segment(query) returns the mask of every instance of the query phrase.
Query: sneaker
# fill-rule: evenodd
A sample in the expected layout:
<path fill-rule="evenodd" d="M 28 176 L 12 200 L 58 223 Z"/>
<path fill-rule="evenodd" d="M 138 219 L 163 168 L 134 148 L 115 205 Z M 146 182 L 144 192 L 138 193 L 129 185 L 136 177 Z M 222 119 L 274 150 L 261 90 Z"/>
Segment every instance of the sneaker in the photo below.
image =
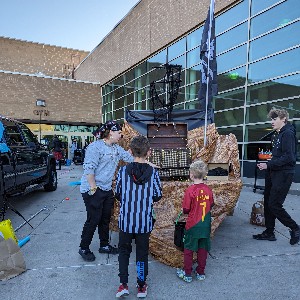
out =
<path fill-rule="evenodd" d="M 119 298 L 124 297 L 129 295 L 128 285 L 126 284 L 121 284 L 118 289 L 118 290 L 116 294 L 116 298 Z"/>
<path fill-rule="evenodd" d="M 93 261 L 95 260 L 95 256 L 89 249 L 85 249 L 85 250 L 80 248 L 79 251 L 79 253 L 85 261 Z"/>
<path fill-rule="evenodd" d="M 100 253 L 116 254 L 118 254 L 118 252 L 119 252 L 117 247 L 114 247 L 110 245 L 109 245 L 102 247 L 100 245 L 99 252 Z"/>
<path fill-rule="evenodd" d="M 290 238 L 290 243 L 291 245 L 295 245 L 295 244 L 299 243 L 300 237 L 300 228 L 298 225 L 298 229 L 296 229 L 290 230 L 291 240 Z"/>
<path fill-rule="evenodd" d="M 274 233 L 270 233 L 266 230 L 261 233 L 262 234 L 253 235 L 253 238 L 257 240 L 262 240 L 275 241 L 277 240 Z"/>
<path fill-rule="evenodd" d="M 206 279 L 204 278 L 206 278 L 204 274 L 198 274 L 196 271 L 196 276 L 197 280 L 202 281 Z"/>
<path fill-rule="evenodd" d="M 190 276 L 186 275 L 184 270 L 180 269 L 177 269 L 177 276 L 184 281 L 188 283 L 192 282 L 192 276 Z"/>
<path fill-rule="evenodd" d="M 138 289 L 137 292 L 137 298 L 146 298 L 147 294 L 147 289 L 148 287 L 146 283 L 145 282 L 144 286 L 139 286 L 138 284 L 137 289 Z"/>

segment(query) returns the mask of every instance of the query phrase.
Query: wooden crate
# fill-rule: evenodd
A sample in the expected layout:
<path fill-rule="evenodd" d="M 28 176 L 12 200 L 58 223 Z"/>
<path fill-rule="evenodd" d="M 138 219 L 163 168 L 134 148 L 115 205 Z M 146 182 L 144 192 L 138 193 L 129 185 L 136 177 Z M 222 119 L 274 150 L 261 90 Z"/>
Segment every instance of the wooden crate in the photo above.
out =
<path fill-rule="evenodd" d="M 208 163 L 208 171 L 207 180 L 211 180 L 224 181 L 228 180 L 229 168 L 229 164 L 227 163 Z M 209 175 L 210 171 L 216 169 L 221 171 L 221 169 L 226 171 L 227 173 L 227 175 Z M 223 170 L 222 172 L 224 172 Z"/>
<path fill-rule="evenodd" d="M 170 149 L 183 148 L 187 148 L 187 123 L 151 123 L 147 125 L 147 136 L 149 140 L 152 149 Z"/>

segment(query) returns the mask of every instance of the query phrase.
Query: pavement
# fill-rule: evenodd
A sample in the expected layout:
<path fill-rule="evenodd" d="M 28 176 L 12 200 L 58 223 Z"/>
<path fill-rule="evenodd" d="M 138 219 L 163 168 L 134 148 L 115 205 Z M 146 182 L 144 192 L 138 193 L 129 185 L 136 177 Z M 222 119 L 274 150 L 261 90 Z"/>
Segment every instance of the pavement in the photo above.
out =
<path fill-rule="evenodd" d="M 23 220 L 9 209 L 5 218 L 10 218 L 19 240 L 29 235 L 31 240 L 21 248 L 27 267 L 27 271 L 16 277 L 6 281 L 0 281 L 0 299 L 11 300 L 65 299 L 70 300 L 116 299 L 115 294 L 119 284 L 117 255 L 98 254 L 99 241 L 96 233 L 90 248 L 96 254 L 96 261 L 89 263 L 85 262 L 77 252 L 86 212 L 77 184 L 82 174 L 82 166 L 72 166 L 58 170 L 59 184 L 56 192 L 37 191 L 13 201 L 13 206 L 23 214 L 26 219 L 33 217 L 30 222 L 34 229 L 27 224 L 22 226 Z M 254 192 L 250 183 L 243 188 L 233 215 L 227 217 L 217 230 L 213 239 L 211 253 L 213 257 L 208 258 L 206 270 L 206 279 L 202 282 L 195 280 L 191 283 L 185 283 L 176 277 L 176 269 L 165 265 L 150 257 L 148 283 L 149 287 L 147 299 L 157 300 L 174 299 L 190 299 L 259 300 L 300 299 L 300 245 L 290 246 L 289 241 L 289 232 L 281 223 L 276 223 L 276 242 L 253 240 L 252 235 L 262 232 L 264 228 L 250 224 L 249 219 L 253 203 L 262 199 L 262 191 Z M 285 202 L 286 209 L 296 221 L 300 224 L 300 213 L 299 196 L 290 193 Z M 136 299 L 135 277 L 135 248 L 133 248 L 129 270 L 129 295 L 127 299 Z M 117 245 L 117 233 L 111 232 L 111 244 Z"/>

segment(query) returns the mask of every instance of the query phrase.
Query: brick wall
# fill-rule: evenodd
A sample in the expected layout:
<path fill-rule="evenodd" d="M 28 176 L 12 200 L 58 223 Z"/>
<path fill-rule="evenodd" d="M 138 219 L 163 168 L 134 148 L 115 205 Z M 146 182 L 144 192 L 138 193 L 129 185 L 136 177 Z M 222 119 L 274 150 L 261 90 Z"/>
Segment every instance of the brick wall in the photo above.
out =
<path fill-rule="evenodd" d="M 41 73 L 42 74 L 53 77 L 68 78 L 72 78 L 71 75 L 73 65 L 76 67 L 88 54 L 89 52 L 71 49 L 48 45 L 1 37 L 0 38 L 0 51 L 1 55 L 0 60 L 0 70 L 33 74 Z"/>
<path fill-rule="evenodd" d="M 96 123 L 100 123 L 101 113 L 100 85 L 96 84 L 77 82 L 73 80 L 54 79 L 0 72 L 0 101 L 1 105 L 0 114 L 12 118 L 30 122 L 39 121 L 39 115 L 33 114 L 37 108 L 35 104 L 38 98 L 46 100 L 46 106 L 44 110 L 50 114 L 41 118 L 45 120 L 49 123 L 58 122 L 61 124 L 65 122 L 76 123 L 82 122 L 83 124 Z"/>
<path fill-rule="evenodd" d="M 100 44 L 86 59 L 75 72 L 75 78 L 77 79 L 100 82 L 102 85 L 144 59 L 172 42 L 187 32 L 203 23 L 207 15 L 208 10 L 211 0 L 142 0 Z M 216 13 L 238 0 L 216 0 Z"/>

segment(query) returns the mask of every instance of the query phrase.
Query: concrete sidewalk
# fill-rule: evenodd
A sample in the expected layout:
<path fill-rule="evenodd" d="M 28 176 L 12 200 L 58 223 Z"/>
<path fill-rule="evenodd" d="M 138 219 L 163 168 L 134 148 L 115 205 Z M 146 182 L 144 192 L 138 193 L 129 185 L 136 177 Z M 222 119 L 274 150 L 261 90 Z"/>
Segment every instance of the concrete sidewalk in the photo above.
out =
<path fill-rule="evenodd" d="M 78 251 L 82 226 L 85 220 L 85 208 L 77 185 L 71 185 L 80 180 L 83 166 L 71 166 L 59 171 L 59 189 L 52 193 L 46 193 L 41 190 L 16 201 L 14 205 L 26 218 L 43 209 L 30 223 L 34 227 L 33 231 L 27 224 L 16 232 L 19 240 L 30 233 L 31 240 L 21 248 L 28 270 L 24 273 L 10 280 L 0 282 L 0 298 L 17 300 L 60 299 L 88 300 L 101 299 L 116 299 L 115 294 L 119 285 L 117 256 L 97 253 L 99 244 L 96 233 L 90 249 L 96 254 L 96 261 L 88 264 L 79 256 Z M 289 231 L 277 222 L 276 242 L 252 240 L 252 234 L 260 233 L 264 228 L 250 225 L 249 220 L 253 203 L 263 197 L 260 191 L 253 193 L 252 188 L 247 186 L 243 189 L 233 216 L 227 217 L 217 230 L 212 242 L 212 254 L 214 258 L 209 257 L 206 270 L 206 281 L 186 283 L 176 278 L 176 269 L 162 264 L 150 258 L 148 282 L 149 287 L 147 299 L 157 300 L 172 299 L 202 299 L 255 300 L 300 299 L 300 245 L 293 246 L 289 245 Z M 299 197 L 289 194 L 285 204 L 288 211 L 300 224 L 300 212 Z M 130 268 L 129 290 L 130 294 L 126 299 L 136 299 L 134 253 L 133 249 Z M 24 221 L 10 210 L 6 217 L 11 219 L 15 228 Z M 112 244 L 117 245 L 117 233 L 112 233 Z"/>

